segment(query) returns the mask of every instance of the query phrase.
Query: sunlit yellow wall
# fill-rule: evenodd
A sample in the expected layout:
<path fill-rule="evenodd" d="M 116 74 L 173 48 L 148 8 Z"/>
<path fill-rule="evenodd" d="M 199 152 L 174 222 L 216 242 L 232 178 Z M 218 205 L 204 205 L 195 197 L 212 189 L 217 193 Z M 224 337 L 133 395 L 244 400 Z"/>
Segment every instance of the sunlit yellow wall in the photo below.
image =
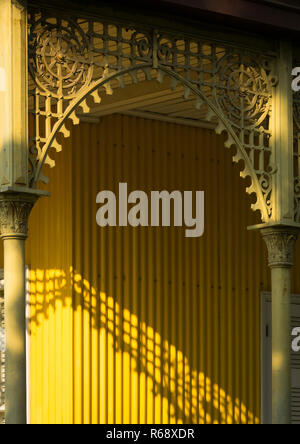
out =
<path fill-rule="evenodd" d="M 46 188 L 51 192 L 51 198 L 42 198 L 34 208 L 30 220 L 29 239 L 26 252 L 27 263 L 30 267 L 30 383 L 31 418 L 33 423 L 69 423 L 73 421 L 73 327 L 72 286 L 69 270 L 72 263 L 72 162 L 70 144 L 67 143 L 62 153 L 56 157 L 57 163 L 54 171 L 44 170 L 49 173 L 50 183 Z"/>
<path fill-rule="evenodd" d="M 246 232 L 246 227 L 258 221 L 249 209 L 251 200 L 246 194 L 236 166 L 232 166 L 230 153 L 223 148 L 223 139 L 209 130 L 196 129 L 128 117 L 112 116 L 103 119 L 100 124 L 83 124 L 73 129 L 72 139 L 66 141 L 63 153 L 56 155 L 57 167 L 50 172 L 52 197 L 40 201 L 31 217 L 28 259 L 31 269 L 31 335 L 30 374 L 31 422 L 36 423 L 165 423 L 258 422 L 260 415 L 260 290 L 270 290 L 263 242 L 258 234 Z M 118 183 L 128 182 L 129 190 L 204 190 L 206 194 L 206 230 L 202 239 L 186 239 L 182 228 L 112 228 L 100 229 L 96 224 L 96 195 L 101 190 L 108 189 L 117 192 Z M 299 273 L 294 290 L 300 291 Z"/>

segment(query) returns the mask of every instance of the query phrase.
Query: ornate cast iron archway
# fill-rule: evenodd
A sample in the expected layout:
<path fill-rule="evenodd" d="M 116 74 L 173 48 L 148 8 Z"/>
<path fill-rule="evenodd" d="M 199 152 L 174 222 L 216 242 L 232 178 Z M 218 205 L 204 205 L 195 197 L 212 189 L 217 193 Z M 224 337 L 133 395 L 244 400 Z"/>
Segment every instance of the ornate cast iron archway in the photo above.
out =
<path fill-rule="evenodd" d="M 293 45 L 288 40 L 268 41 L 263 50 L 240 35 L 231 38 L 228 32 L 225 39 L 211 30 L 204 33 L 193 30 L 194 36 L 179 32 L 155 28 L 149 19 L 142 25 L 102 18 L 86 18 L 84 13 L 78 16 L 62 7 L 60 13 L 51 12 L 51 5 L 43 12 L 38 3 L 28 12 L 23 2 L 8 0 L 1 6 L 2 25 L 0 32 L 4 50 L 0 55 L 8 87 L 2 88 L 1 127 L 1 187 L 0 205 L 3 210 L 0 233 L 4 241 L 5 267 L 5 297 L 8 302 L 6 313 L 8 330 L 6 339 L 8 375 L 13 375 L 6 382 L 6 415 L 8 423 L 26 423 L 26 368 L 24 302 L 25 298 L 25 244 L 29 212 L 42 191 L 37 189 L 40 181 L 48 182 L 43 173 L 43 165 L 54 166 L 51 149 L 61 150 L 60 135 L 70 136 L 69 122 L 79 123 L 78 113 L 89 113 L 94 103 L 99 103 L 103 94 L 111 94 L 118 88 L 145 81 L 169 79 L 171 89 L 180 89 L 185 99 L 192 97 L 199 116 L 215 123 L 216 132 L 227 134 L 226 147 L 235 149 L 233 160 L 241 163 L 241 176 L 252 180 L 247 192 L 257 197 L 252 210 L 259 210 L 264 224 L 256 227 L 261 230 L 268 247 L 269 264 L 272 269 L 272 305 L 273 321 L 277 328 L 272 333 L 272 356 L 282 356 L 281 363 L 277 360 L 273 370 L 273 423 L 290 423 L 290 314 L 289 305 L 291 282 L 292 250 L 300 229 L 300 207 L 300 129 L 299 120 L 300 101 L 298 93 L 294 98 L 294 150 L 293 146 L 291 73 Z M 27 112 L 29 108 L 34 129 L 29 142 L 29 182 L 28 167 Z M 30 75 L 28 104 L 27 99 L 27 71 L 25 61 L 27 42 Z M 14 353 L 16 340 L 23 345 L 19 354 Z"/>
<path fill-rule="evenodd" d="M 50 16 L 45 13 L 32 11 L 29 17 L 29 64 L 30 74 L 29 109 L 34 118 L 34 134 L 30 141 L 30 186 L 35 189 L 39 181 L 48 181 L 41 171 L 45 163 L 52 167 L 56 164 L 51 158 L 51 149 L 62 150 L 56 136 L 61 132 L 66 138 L 71 134 L 66 125 L 68 120 L 78 125 L 79 121 L 76 111 L 80 108 L 83 113 L 89 113 L 92 103 L 101 103 L 102 90 L 111 95 L 114 89 L 142 81 L 156 79 L 161 82 L 166 75 L 170 80 L 170 88 L 175 89 L 179 84 L 184 89 L 184 97 L 194 96 L 197 110 L 204 109 L 206 121 L 216 120 L 216 133 L 227 132 L 226 148 L 235 147 L 236 152 L 232 159 L 236 162 L 243 161 L 241 173 L 242 178 L 250 177 L 252 183 L 247 189 L 248 194 L 256 194 L 256 200 L 251 209 L 260 211 L 263 222 L 269 222 L 272 217 L 272 176 L 276 169 L 272 162 L 272 141 L 270 127 L 273 89 L 276 85 L 272 56 L 263 56 L 258 52 L 218 42 L 173 35 L 153 29 L 140 29 L 136 26 L 128 27 L 99 20 Z"/>

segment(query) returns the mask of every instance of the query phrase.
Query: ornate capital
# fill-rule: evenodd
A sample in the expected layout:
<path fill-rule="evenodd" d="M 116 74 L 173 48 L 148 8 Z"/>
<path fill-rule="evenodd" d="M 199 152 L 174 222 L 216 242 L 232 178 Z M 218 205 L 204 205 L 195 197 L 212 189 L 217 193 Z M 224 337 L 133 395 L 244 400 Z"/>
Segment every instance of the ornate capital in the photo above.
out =
<path fill-rule="evenodd" d="M 293 261 L 294 247 L 298 237 L 299 233 L 299 229 L 291 227 L 271 227 L 262 229 L 262 235 L 266 243 L 268 250 L 268 255 L 269 265 L 271 268 L 280 267 L 291 268 L 293 265 Z"/>
<path fill-rule="evenodd" d="M 28 221 L 30 213 L 37 199 L 37 196 L 24 194 L 5 194 L 0 194 L 0 236 L 2 239 L 13 238 L 17 238 L 26 239 L 28 235 Z"/>

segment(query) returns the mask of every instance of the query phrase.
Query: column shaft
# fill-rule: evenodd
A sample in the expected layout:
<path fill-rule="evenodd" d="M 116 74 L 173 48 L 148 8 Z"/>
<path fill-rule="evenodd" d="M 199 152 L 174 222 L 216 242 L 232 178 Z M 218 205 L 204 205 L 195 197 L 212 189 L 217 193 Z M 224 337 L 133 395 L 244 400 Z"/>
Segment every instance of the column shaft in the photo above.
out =
<path fill-rule="evenodd" d="M 291 292 L 291 268 L 293 265 L 293 251 L 299 232 L 298 228 L 278 225 L 262 229 L 262 235 L 267 245 L 268 251 L 269 265 L 271 269 L 272 277 L 272 420 L 273 424 L 290 424 L 291 420 L 291 325 L 290 314 Z"/>
<path fill-rule="evenodd" d="M 273 424 L 290 424 L 291 420 L 291 341 L 290 304 L 291 300 L 290 293 L 290 269 L 276 267 L 272 269 L 272 363 L 272 420 Z"/>
<path fill-rule="evenodd" d="M 6 424 L 26 424 L 26 334 L 25 311 L 25 239 L 4 239 L 4 274 L 5 286 L 4 290 L 5 302 L 6 347 L 6 375 L 5 394 Z"/>
<path fill-rule="evenodd" d="M 22 193 L 0 193 L 0 235 L 4 242 L 4 288 L 5 310 L 6 354 L 5 408 L 5 420 L 7 424 L 26 424 L 26 333 L 25 310 L 26 295 L 25 290 L 25 242 L 28 232 L 28 220 L 32 207 L 37 199 L 37 195 Z"/>

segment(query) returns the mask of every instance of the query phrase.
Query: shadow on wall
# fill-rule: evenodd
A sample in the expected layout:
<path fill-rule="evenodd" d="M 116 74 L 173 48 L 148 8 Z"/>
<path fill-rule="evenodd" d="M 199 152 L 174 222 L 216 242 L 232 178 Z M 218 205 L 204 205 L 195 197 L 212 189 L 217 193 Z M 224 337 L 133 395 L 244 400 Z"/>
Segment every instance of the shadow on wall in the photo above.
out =
<path fill-rule="evenodd" d="M 250 211 L 251 197 L 247 197 L 236 166 L 232 166 L 231 152 L 225 150 L 223 137 L 217 137 L 212 131 L 123 116 L 114 115 L 103 118 L 99 124 L 82 124 L 75 128 L 57 162 L 55 173 L 50 174 L 51 200 L 41 200 L 33 211 L 27 263 L 31 265 L 31 407 L 33 423 L 186 423 L 257 422 L 260 414 L 260 306 L 259 291 L 268 289 L 268 274 L 264 247 L 259 234 L 247 234 L 246 227 L 255 223 L 256 216 Z M 201 238 L 187 240 L 181 227 L 159 228 L 99 228 L 96 223 L 96 196 L 101 189 L 117 192 L 120 182 L 128 182 L 128 190 L 142 190 L 149 194 L 153 190 L 205 190 L 205 235 Z"/>
<path fill-rule="evenodd" d="M 110 422 L 106 412 L 112 409 L 120 412 L 115 414 L 114 422 L 135 423 L 208 423 L 259 423 L 259 419 L 238 399 L 233 399 L 218 385 L 198 369 L 193 367 L 183 352 L 167 340 L 163 340 L 160 333 L 144 322 L 139 321 L 138 317 L 125 308 L 123 310 L 114 298 L 96 289 L 79 273 L 71 268 L 67 272 L 63 270 L 31 270 L 30 275 L 31 301 L 31 335 L 45 322 L 45 317 L 49 319 L 55 312 L 57 305 L 68 305 L 68 300 L 65 296 L 68 288 L 73 287 L 74 293 L 73 303 L 74 317 L 77 310 L 82 311 L 90 318 L 91 328 L 96 333 L 94 346 L 100 351 L 100 360 L 90 352 L 90 360 L 96 359 L 97 363 L 89 363 L 91 368 L 96 365 L 96 375 L 99 379 L 97 384 L 93 377 L 82 372 L 79 390 L 85 385 L 85 379 L 99 387 L 99 392 L 91 395 L 96 398 L 99 411 L 99 422 Z M 109 380 L 112 374 L 115 380 L 114 399 L 109 396 Z M 129 401 L 132 410 L 126 410 L 125 403 Z M 80 358 L 84 360 L 84 350 L 79 350 Z M 72 350 L 76 361 L 76 350 Z"/>

